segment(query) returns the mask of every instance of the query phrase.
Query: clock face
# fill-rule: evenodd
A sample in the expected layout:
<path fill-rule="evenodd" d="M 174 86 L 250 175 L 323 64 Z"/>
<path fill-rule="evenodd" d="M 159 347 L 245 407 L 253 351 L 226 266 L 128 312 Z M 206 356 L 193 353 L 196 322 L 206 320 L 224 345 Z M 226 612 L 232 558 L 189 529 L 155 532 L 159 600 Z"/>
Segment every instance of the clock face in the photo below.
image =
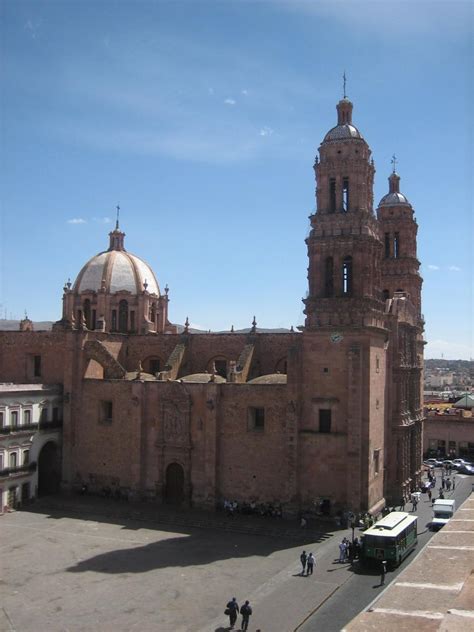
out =
<path fill-rule="evenodd" d="M 343 335 L 341 333 L 337 332 L 336 332 L 332 334 L 330 338 L 331 342 L 336 344 L 340 343 L 343 339 Z"/>

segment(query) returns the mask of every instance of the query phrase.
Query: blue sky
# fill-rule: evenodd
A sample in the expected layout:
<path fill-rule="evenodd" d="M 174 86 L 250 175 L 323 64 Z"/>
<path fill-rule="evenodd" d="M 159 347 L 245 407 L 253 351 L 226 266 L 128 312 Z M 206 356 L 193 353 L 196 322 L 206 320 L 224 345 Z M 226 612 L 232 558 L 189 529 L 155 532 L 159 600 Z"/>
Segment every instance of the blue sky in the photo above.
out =
<path fill-rule="evenodd" d="M 353 120 L 371 147 L 376 168 L 375 202 L 387 192 L 391 154 L 397 154 L 402 191 L 414 206 L 419 225 L 418 250 L 424 279 L 423 306 L 426 322 L 426 357 L 467 358 L 473 356 L 472 216 L 473 210 L 473 3 L 455 1 L 360 2 L 238 1 L 39 1 L 3 0 L 1 7 L 1 235 L 0 316 L 21 317 L 25 309 L 33 320 L 60 319 L 63 281 L 74 278 L 87 259 L 108 247 L 108 236 L 119 201 L 126 248 L 151 264 L 161 286 L 170 285 L 170 320 L 216 330 L 249 326 L 255 313 L 259 327 L 288 327 L 303 323 L 302 301 L 307 289 L 305 236 L 315 203 L 313 160 L 323 136 L 336 122 L 335 105 L 342 95 L 342 72 L 348 73 L 347 92 L 354 104 Z"/>

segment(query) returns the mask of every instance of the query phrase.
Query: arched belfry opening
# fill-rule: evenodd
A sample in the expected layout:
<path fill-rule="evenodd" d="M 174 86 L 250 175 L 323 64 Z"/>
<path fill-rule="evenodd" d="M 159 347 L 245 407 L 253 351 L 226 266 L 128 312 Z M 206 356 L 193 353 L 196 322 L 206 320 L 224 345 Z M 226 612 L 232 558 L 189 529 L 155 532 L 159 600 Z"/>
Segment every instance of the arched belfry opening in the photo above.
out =
<path fill-rule="evenodd" d="M 344 296 L 352 296 L 353 278 L 353 264 L 351 256 L 346 256 L 343 261 L 342 272 L 342 288 Z"/>

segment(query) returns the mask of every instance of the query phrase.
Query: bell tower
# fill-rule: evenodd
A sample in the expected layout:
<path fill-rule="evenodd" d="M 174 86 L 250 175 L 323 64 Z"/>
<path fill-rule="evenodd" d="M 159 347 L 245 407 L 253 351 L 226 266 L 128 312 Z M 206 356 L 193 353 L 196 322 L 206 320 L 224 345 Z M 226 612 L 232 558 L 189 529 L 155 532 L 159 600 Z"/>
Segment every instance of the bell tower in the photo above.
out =
<path fill-rule="evenodd" d="M 308 295 L 305 300 L 306 328 L 313 329 L 323 326 L 360 325 L 377 325 L 382 317 L 381 286 L 381 262 L 383 250 L 377 220 L 373 212 L 373 184 L 375 171 L 370 148 L 352 121 L 353 104 L 345 95 L 337 105 L 337 125 L 328 132 L 320 146 L 314 167 L 317 185 L 316 192 L 316 212 L 310 216 L 311 230 L 307 241 L 309 262 L 308 273 Z"/>
<path fill-rule="evenodd" d="M 418 227 L 412 206 L 407 199 L 400 191 L 400 177 L 395 170 L 395 156 L 392 160 L 394 167 L 389 179 L 389 192 L 380 201 L 377 212 L 383 244 L 382 273 L 382 291 L 384 299 L 393 298 L 396 292 L 403 292 L 416 309 L 417 316 L 421 319 L 421 295 L 422 279 L 419 273 L 420 263 L 417 258 L 417 235 Z"/>

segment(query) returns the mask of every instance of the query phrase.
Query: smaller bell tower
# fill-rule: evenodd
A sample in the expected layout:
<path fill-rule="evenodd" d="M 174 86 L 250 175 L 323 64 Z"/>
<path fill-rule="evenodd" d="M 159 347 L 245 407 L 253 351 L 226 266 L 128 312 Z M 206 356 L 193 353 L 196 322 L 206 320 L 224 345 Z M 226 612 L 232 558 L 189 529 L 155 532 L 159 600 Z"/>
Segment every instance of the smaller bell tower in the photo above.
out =
<path fill-rule="evenodd" d="M 400 191 L 400 177 L 395 170 L 396 158 L 392 158 L 393 170 L 388 179 L 389 183 L 389 192 L 380 201 L 377 212 L 380 229 L 380 234 L 383 245 L 382 272 L 382 294 L 384 299 L 392 298 L 396 292 L 403 292 L 414 306 L 418 317 L 421 318 L 421 297 L 422 279 L 419 273 L 420 263 L 417 258 L 417 234 L 418 228 L 413 209 L 406 197 Z"/>

